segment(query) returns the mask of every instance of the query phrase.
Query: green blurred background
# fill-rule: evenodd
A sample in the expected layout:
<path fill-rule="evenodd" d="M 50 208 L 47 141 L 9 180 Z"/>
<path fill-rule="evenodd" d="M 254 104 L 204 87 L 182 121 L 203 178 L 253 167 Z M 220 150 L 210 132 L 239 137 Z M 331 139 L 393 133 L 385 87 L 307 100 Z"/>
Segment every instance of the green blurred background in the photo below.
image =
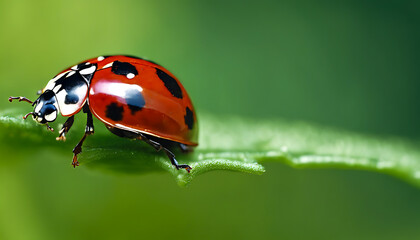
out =
<path fill-rule="evenodd" d="M 11 108 L 6 99 L 9 95 L 22 95 L 34 99 L 36 91 L 44 86 L 51 77 L 64 68 L 83 60 L 103 54 L 127 54 L 145 57 L 160 63 L 180 78 L 194 102 L 198 112 L 208 112 L 222 117 L 228 114 L 254 118 L 284 118 L 294 122 L 302 120 L 379 136 L 398 136 L 418 140 L 420 135 L 418 95 L 419 81 L 420 5 L 418 1 L 291 1 L 50 1 L 0 0 L 0 7 L 0 105 L 2 109 Z M 170 175 L 157 173 L 137 176 L 117 176 L 91 171 L 82 167 L 75 170 L 68 166 L 69 157 L 41 151 L 20 159 L 13 154 L 14 150 L 0 147 L 3 153 L 0 160 L 0 239 L 137 239 L 141 238 L 208 239 L 420 239 L 420 190 L 389 176 L 361 171 L 331 170 L 296 170 L 280 164 L 266 164 L 267 173 L 261 176 L 227 172 L 212 172 L 199 177 L 186 189 L 180 189 Z"/>

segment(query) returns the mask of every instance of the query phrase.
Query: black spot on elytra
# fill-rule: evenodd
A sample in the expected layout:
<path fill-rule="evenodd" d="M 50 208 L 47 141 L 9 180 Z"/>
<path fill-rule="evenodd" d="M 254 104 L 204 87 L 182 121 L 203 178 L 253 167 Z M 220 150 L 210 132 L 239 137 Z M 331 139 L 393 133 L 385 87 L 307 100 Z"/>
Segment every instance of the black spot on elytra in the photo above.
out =
<path fill-rule="evenodd" d="M 79 97 L 75 94 L 67 94 L 65 98 L 65 99 L 64 103 L 67 104 L 74 104 L 78 103 L 79 99 Z"/>
<path fill-rule="evenodd" d="M 138 72 L 135 66 L 127 62 L 114 61 L 112 65 L 112 67 L 111 71 L 116 74 L 119 75 L 126 75 L 130 73 L 133 73 L 134 75 L 138 75 Z"/>
<path fill-rule="evenodd" d="M 189 107 L 187 107 L 186 110 L 186 114 L 184 118 L 185 122 L 185 123 L 188 127 L 188 129 L 192 130 L 194 123 L 194 118 L 193 113 Z"/>
<path fill-rule="evenodd" d="M 176 80 L 169 75 L 163 71 L 157 68 L 156 67 L 156 72 L 158 76 L 163 82 L 165 86 L 170 92 L 174 97 L 178 98 L 182 98 L 183 96 L 182 91 Z"/>
<path fill-rule="evenodd" d="M 121 121 L 123 117 L 123 114 L 124 110 L 123 106 L 118 106 L 118 104 L 116 103 L 110 103 L 106 108 L 106 117 L 112 120 L 117 121 Z"/>
<path fill-rule="evenodd" d="M 138 111 L 139 111 L 144 107 L 145 103 L 144 97 L 143 96 L 141 92 L 136 89 L 130 89 L 125 92 L 125 99 L 128 106 L 131 111 L 132 116 L 133 115 Z"/>

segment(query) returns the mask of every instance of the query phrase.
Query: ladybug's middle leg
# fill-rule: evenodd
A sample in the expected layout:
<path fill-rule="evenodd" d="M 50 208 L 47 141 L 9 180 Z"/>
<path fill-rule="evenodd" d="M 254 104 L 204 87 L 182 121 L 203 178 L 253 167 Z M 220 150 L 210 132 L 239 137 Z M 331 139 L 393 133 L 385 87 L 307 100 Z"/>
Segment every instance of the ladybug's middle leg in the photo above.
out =
<path fill-rule="evenodd" d="M 77 155 L 82 152 L 82 146 L 85 140 L 88 135 L 92 135 L 94 132 L 94 128 L 92 115 L 87 104 L 83 107 L 83 110 L 86 114 L 87 112 L 87 122 L 84 135 L 77 145 L 75 147 L 73 150 L 73 159 L 72 163 L 73 167 L 79 166 L 79 163 L 77 159 Z"/>

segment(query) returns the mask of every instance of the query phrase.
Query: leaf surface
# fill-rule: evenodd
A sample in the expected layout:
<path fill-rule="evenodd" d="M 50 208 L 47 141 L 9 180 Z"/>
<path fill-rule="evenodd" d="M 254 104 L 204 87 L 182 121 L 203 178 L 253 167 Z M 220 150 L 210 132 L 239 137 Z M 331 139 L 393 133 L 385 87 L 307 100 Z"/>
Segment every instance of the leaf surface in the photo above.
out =
<path fill-rule="evenodd" d="M 217 116 L 206 114 L 200 114 L 200 135 L 199 146 L 193 153 L 185 154 L 177 150 L 174 151 L 179 163 L 188 164 L 193 168 L 190 174 L 183 170 L 175 170 L 165 155 L 156 151 L 144 142 L 121 138 L 110 133 L 99 121 L 95 121 L 95 134 L 88 137 L 83 147 L 83 152 L 79 156 L 80 167 L 85 167 L 95 171 L 99 171 L 117 174 L 143 174 L 151 172 L 166 171 L 174 176 L 179 185 L 184 186 L 191 182 L 195 177 L 209 171 L 216 170 L 225 170 L 236 171 L 254 174 L 261 174 L 266 171 L 261 164 L 265 162 L 281 162 L 296 168 L 311 168 L 330 167 L 348 169 L 360 169 L 380 172 L 392 175 L 414 184 L 420 187 L 420 158 L 419 143 L 393 137 L 378 137 L 361 134 L 300 122 L 290 122 L 282 120 L 263 120 L 247 119 L 231 116 Z M 65 143 L 54 140 L 61 125 L 56 124 L 54 134 L 46 130 L 46 128 L 30 120 L 23 121 L 21 110 L 12 109 L 0 113 L 0 126 L 3 131 L 1 142 L 10 151 L 14 151 L 18 154 L 33 155 L 38 150 L 45 148 L 52 149 L 51 154 L 65 154 L 69 156 L 69 168 L 72 157 L 72 150 L 82 136 L 85 122 L 85 117 L 81 114 L 77 117 L 75 126 L 70 130 Z M 65 118 L 59 118 L 58 122 L 64 122 Z"/>

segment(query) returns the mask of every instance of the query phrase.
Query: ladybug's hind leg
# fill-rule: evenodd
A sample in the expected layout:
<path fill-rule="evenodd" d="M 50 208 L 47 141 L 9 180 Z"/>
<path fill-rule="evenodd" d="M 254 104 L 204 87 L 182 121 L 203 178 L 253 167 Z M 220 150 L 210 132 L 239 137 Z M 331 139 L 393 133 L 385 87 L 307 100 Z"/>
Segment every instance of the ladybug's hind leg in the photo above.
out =
<path fill-rule="evenodd" d="M 73 167 L 79 166 L 79 163 L 77 159 L 77 155 L 82 152 L 82 146 L 85 140 L 88 135 L 92 135 L 94 132 L 94 128 L 92 115 L 87 104 L 85 104 L 85 105 L 83 108 L 83 112 L 87 113 L 87 122 L 84 135 L 77 145 L 75 147 L 73 150 L 73 159 L 72 163 Z"/>
<path fill-rule="evenodd" d="M 177 160 L 175 159 L 175 155 L 167 148 L 160 143 L 154 140 L 150 139 L 144 134 L 140 134 L 140 139 L 144 141 L 153 147 L 158 151 L 163 150 L 170 160 L 173 166 L 175 166 L 177 170 L 181 169 L 185 169 L 188 173 L 190 172 L 192 168 L 188 165 L 184 164 L 178 164 Z"/>
<path fill-rule="evenodd" d="M 168 157 L 171 161 L 172 165 L 174 165 L 176 168 L 178 170 L 182 168 L 186 170 L 189 174 L 192 168 L 188 165 L 184 164 L 178 164 L 178 163 L 175 158 L 175 156 L 171 151 L 166 148 L 163 148 L 163 149 Z"/>

